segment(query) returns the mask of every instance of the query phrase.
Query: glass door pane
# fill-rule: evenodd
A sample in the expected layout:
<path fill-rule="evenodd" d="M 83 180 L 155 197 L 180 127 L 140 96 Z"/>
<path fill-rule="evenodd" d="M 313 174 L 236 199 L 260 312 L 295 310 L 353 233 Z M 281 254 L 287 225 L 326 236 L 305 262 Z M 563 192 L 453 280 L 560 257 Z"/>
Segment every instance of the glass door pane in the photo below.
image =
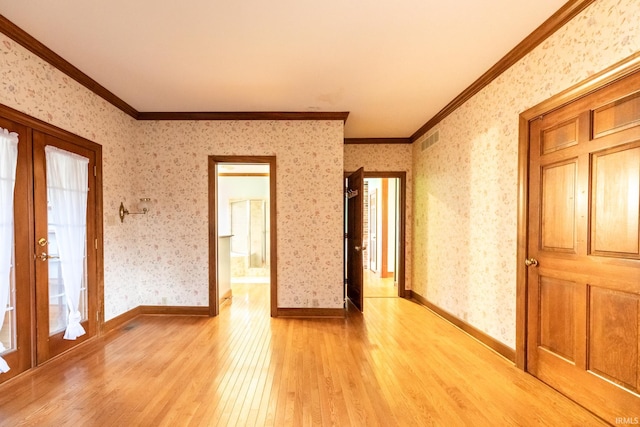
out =
<path fill-rule="evenodd" d="M 4 214 L 0 225 L 3 241 L 2 258 L 9 256 L 8 263 L 4 265 L 0 279 L 7 290 L 0 300 L 4 306 L 2 324 L 0 328 L 0 341 L 5 348 L 1 355 L 9 367 L 10 371 L 0 374 L 0 383 L 5 382 L 31 367 L 31 288 L 30 268 L 33 263 L 33 253 L 31 249 L 28 230 L 30 225 L 29 204 L 30 188 L 28 175 L 32 145 L 25 126 L 0 116 L 0 127 L 11 133 L 15 132 L 18 138 L 17 151 L 17 160 L 13 193 L 13 218 L 7 218 Z M 3 193 L 0 204 L 0 209 L 6 209 L 9 204 L 6 197 L 9 193 Z M 0 169 L 0 179 L 5 180 L 7 176 L 6 162 Z M 1 191 L 6 191 L 8 187 L 0 184 Z M 7 160 L 4 152 L 0 162 Z"/>
<path fill-rule="evenodd" d="M 0 341 L 6 350 L 0 354 L 1 357 L 8 353 L 17 349 L 16 338 L 17 333 L 16 322 L 16 297 L 15 274 L 15 249 L 12 255 L 10 278 L 9 297 L 7 303 L 7 307 L 2 328 L 0 330 Z M 12 241 L 12 248 L 14 245 Z"/>
<path fill-rule="evenodd" d="M 62 268 L 56 235 L 56 225 L 49 221 L 48 224 L 48 256 L 49 302 L 49 332 L 51 336 L 64 331 L 68 325 L 69 311 L 62 272 Z M 81 321 L 87 321 L 87 292 L 86 245 L 86 239 L 83 247 L 85 247 L 83 265 L 82 283 L 80 293 L 79 310 L 81 314 Z"/>

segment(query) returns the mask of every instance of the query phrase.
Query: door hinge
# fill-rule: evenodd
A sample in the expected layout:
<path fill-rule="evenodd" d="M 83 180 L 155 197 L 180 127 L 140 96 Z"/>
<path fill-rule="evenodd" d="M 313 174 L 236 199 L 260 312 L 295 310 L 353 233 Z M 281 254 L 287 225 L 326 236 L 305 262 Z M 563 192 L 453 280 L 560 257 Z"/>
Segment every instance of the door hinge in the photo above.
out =
<path fill-rule="evenodd" d="M 94 245 L 96 251 L 98 248 L 98 239 L 94 239 Z"/>
<path fill-rule="evenodd" d="M 97 166 L 94 165 L 93 169 L 94 175 L 95 178 L 97 175 Z"/>

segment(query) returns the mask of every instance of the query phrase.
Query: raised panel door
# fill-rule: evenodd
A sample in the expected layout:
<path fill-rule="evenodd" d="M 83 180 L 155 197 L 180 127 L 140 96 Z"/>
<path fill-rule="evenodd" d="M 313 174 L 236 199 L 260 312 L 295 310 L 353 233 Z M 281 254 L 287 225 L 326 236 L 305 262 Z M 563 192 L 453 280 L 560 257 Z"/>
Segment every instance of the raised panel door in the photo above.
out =
<path fill-rule="evenodd" d="M 613 424 L 620 417 L 640 417 L 640 358 L 640 100 L 640 74 L 635 74 L 530 122 L 529 207 L 527 350 L 527 369 L 539 378 L 596 413 Z"/>

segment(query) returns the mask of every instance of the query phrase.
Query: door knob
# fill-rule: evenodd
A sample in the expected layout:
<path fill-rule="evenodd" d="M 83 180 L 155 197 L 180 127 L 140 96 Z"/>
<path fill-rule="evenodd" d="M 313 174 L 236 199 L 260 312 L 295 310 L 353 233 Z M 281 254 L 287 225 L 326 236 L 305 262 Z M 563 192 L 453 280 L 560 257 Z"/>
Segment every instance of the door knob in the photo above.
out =
<path fill-rule="evenodd" d="M 532 266 L 538 266 L 538 261 L 534 258 L 529 258 L 525 259 L 525 265 L 529 267 Z"/>
<path fill-rule="evenodd" d="M 361 247 L 360 246 L 356 246 L 353 248 L 357 251 L 360 251 L 361 249 Z"/>
<path fill-rule="evenodd" d="M 59 256 L 51 256 L 46 253 L 47 252 L 43 252 L 39 255 L 35 255 L 35 256 L 36 259 L 40 259 L 42 261 L 46 261 L 49 259 L 59 259 Z"/>

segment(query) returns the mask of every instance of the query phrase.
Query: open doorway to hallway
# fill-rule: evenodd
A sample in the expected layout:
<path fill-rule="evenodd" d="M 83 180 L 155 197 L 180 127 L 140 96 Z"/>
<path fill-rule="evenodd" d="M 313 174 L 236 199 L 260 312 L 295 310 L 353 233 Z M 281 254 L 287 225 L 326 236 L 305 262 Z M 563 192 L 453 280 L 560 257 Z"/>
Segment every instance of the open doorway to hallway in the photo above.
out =
<path fill-rule="evenodd" d="M 345 242 L 345 305 L 349 300 L 357 310 L 363 311 L 365 297 L 406 297 L 405 288 L 406 172 L 396 172 L 386 171 L 368 172 L 361 168 L 354 172 L 345 171 L 345 215 L 344 220 Z"/>
<path fill-rule="evenodd" d="M 210 293 L 211 302 L 216 304 L 216 314 L 224 306 L 240 299 L 250 309 L 269 311 L 271 306 L 272 315 L 275 301 L 275 264 L 272 260 L 275 246 L 274 226 L 275 220 L 275 179 L 274 175 L 275 159 L 271 157 L 213 157 L 210 166 L 210 182 L 212 189 L 212 212 L 210 216 L 212 220 L 210 246 L 212 266 Z"/>
<path fill-rule="evenodd" d="M 363 289 L 364 297 L 398 297 L 400 238 L 400 179 L 393 177 L 366 177 L 364 181 L 363 216 Z"/>

